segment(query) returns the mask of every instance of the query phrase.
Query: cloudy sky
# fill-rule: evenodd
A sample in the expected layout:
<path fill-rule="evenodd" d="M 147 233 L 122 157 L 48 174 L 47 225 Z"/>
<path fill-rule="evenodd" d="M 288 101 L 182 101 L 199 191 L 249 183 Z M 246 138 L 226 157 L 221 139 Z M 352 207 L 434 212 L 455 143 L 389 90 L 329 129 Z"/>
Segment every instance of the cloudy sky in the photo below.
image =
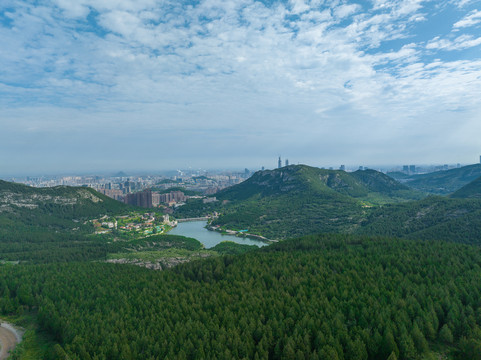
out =
<path fill-rule="evenodd" d="M 373 0 L 367 1 L 317 0 L 201 0 L 197 1 L 169 0 L 2 0 L 0 4 L 0 174 L 66 172 L 70 171 L 159 170 L 182 168 L 275 167 L 278 154 L 292 161 L 320 166 L 422 163 L 475 163 L 481 152 L 481 2 L 477 0 Z"/>

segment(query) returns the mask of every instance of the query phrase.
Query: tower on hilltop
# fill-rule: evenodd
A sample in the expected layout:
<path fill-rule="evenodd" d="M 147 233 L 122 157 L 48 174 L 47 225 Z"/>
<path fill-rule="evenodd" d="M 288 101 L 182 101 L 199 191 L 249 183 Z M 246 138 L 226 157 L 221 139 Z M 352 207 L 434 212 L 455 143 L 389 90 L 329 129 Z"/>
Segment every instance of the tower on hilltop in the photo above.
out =
<path fill-rule="evenodd" d="M 279 155 L 278 164 L 278 168 L 281 168 L 282 167 L 282 163 L 281 158 Z"/>

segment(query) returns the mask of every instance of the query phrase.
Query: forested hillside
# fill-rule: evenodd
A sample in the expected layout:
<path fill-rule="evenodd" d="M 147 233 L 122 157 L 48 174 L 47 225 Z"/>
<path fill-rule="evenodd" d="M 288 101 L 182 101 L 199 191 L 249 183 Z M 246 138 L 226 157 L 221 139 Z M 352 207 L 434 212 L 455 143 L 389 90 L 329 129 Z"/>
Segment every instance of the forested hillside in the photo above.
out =
<path fill-rule="evenodd" d="M 65 261 L 105 258 L 108 248 L 112 246 L 104 242 L 96 241 L 85 236 L 93 232 L 93 226 L 85 220 L 93 217 L 127 211 L 128 206 L 107 197 L 89 188 L 60 186 L 51 188 L 35 188 L 24 185 L 0 180 L 0 260 L 48 262 L 60 260 Z"/>
<path fill-rule="evenodd" d="M 413 189 L 427 193 L 443 195 L 447 195 L 454 192 L 481 176 L 481 164 L 474 164 L 458 168 L 443 171 L 439 171 L 425 174 L 418 174 L 408 175 L 401 173 L 389 173 L 389 175 L 398 180 L 402 180 L 403 183 Z"/>
<path fill-rule="evenodd" d="M 481 199 L 481 177 L 479 177 L 474 180 L 452 194 L 450 196 L 453 198 L 474 198 Z"/>
<path fill-rule="evenodd" d="M 302 165 L 292 165 L 281 169 L 261 171 L 242 183 L 228 188 L 216 194 L 217 202 L 204 204 L 201 200 L 192 201 L 176 210 L 175 216 L 187 217 L 204 215 L 217 210 L 222 215 L 212 223 L 229 229 L 240 230 L 247 229 L 250 233 L 262 235 L 269 238 L 280 239 L 321 232 L 352 232 L 365 217 L 369 207 L 382 204 L 422 198 L 422 194 L 412 190 L 383 174 L 373 170 L 359 171 L 352 173 L 341 171 L 320 169 Z"/>
<path fill-rule="evenodd" d="M 369 215 L 357 229 L 355 233 L 374 235 L 405 237 L 416 239 L 435 239 L 476 244 L 481 245 L 481 199 L 453 199 L 437 196 L 431 196 L 425 199 L 418 201 L 387 205 L 372 210 Z"/>
<path fill-rule="evenodd" d="M 477 359 L 481 349 L 481 289 L 479 285 L 481 274 L 481 253 L 471 246 L 442 242 L 378 239 L 334 235 L 306 237 L 298 240 L 291 240 L 235 257 L 229 256 L 189 263 L 164 272 L 157 272 L 131 266 L 96 263 L 80 263 L 21 266 L 0 266 L 0 309 L 3 314 L 38 311 L 38 323 L 51 333 L 59 344 L 51 350 L 51 358 L 90 359 L 350 359 L 435 359 L 455 356 L 459 359 Z"/>

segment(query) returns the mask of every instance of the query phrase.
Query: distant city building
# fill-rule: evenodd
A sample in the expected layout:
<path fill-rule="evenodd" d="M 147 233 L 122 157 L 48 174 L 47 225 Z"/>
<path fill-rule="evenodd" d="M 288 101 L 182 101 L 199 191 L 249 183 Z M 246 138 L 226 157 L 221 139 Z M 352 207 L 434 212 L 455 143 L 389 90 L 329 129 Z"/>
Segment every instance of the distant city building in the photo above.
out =
<path fill-rule="evenodd" d="M 363 166 L 359 166 L 359 170 L 364 170 L 364 167 Z"/>
<path fill-rule="evenodd" d="M 345 171 L 346 170 L 345 165 L 341 165 L 340 168 L 341 171 Z"/>
<path fill-rule="evenodd" d="M 158 207 L 160 204 L 160 194 L 156 192 L 153 192 L 152 195 L 152 203 L 153 207 Z"/>
<path fill-rule="evenodd" d="M 443 170 L 448 170 L 449 168 L 448 164 L 444 164 L 443 166 Z"/>
<path fill-rule="evenodd" d="M 265 167 L 263 165 L 261 169 L 263 172 L 265 169 Z"/>
<path fill-rule="evenodd" d="M 185 202 L 186 198 L 185 194 L 181 191 L 173 191 L 164 194 L 160 194 L 160 202 L 168 204 L 169 203 L 174 202 L 178 203 L 179 202 Z"/>
<path fill-rule="evenodd" d="M 329 167 L 329 170 L 333 170 L 333 167 Z"/>
<path fill-rule="evenodd" d="M 122 190 L 116 189 L 98 189 L 97 191 L 109 197 L 118 201 L 123 201 L 124 195 Z"/>
<path fill-rule="evenodd" d="M 481 155 L 480 157 L 480 164 L 481 162 Z"/>
<path fill-rule="evenodd" d="M 461 166 L 461 164 L 459 163 L 457 163 L 457 168 L 460 168 Z M 480 158 L 480 163 L 481 161 L 481 156 Z"/>
<path fill-rule="evenodd" d="M 410 165 L 409 168 L 409 172 L 413 174 L 416 172 L 416 166 L 414 165 Z"/>
<path fill-rule="evenodd" d="M 279 155 L 278 164 L 278 168 L 281 168 L 282 167 L 282 163 L 281 158 Z"/>
<path fill-rule="evenodd" d="M 135 206 L 147 208 L 151 208 L 153 207 L 152 200 L 152 194 L 151 190 L 145 190 L 140 192 L 128 194 L 125 196 L 124 201 L 127 204 Z"/>
<path fill-rule="evenodd" d="M 403 165 L 403 171 L 404 173 L 408 173 L 409 171 L 409 166 L 407 165 Z"/>
<path fill-rule="evenodd" d="M 287 158 L 285 161 L 285 166 L 289 166 L 289 161 Z"/>

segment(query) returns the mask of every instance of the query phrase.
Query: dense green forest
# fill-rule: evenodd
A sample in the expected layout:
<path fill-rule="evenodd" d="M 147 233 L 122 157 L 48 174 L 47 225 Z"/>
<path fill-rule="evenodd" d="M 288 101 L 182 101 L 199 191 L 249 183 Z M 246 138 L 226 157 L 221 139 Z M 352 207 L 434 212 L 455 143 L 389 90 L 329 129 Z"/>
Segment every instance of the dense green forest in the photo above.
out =
<path fill-rule="evenodd" d="M 434 239 L 476 244 L 481 245 L 481 199 L 453 199 L 437 196 L 431 196 L 420 201 L 386 205 L 372 210 L 361 226 L 356 229 L 357 233 L 373 235 L 404 237 L 415 239 Z"/>
<path fill-rule="evenodd" d="M 94 235 L 89 217 L 129 210 L 125 206 L 77 189 L 58 188 L 59 193 L 39 193 L 21 186 L 4 184 L 0 193 L 0 299 L 0 314 L 46 335 L 48 346 L 38 347 L 34 358 L 55 359 L 236 359 L 478 359 L 481 352 L 481 267 L 480 237 L 481 200 L 432 196 L 421 200 L 407 201 L 420 195 L 384 175 L 373 171 L 356 172 L 347 177 L 346 173 L 295 166 L 271 172 L 262 172 L 242 186 L 232 187 L 219 194 L 218 202 L 187 207 L 187 211 L 223 210 L 224 214 L 212 223 L 286 238 L 298 233 L 324 232 L 324 235 L 310 235 L 261 248 L 224 242 L 207 251 L 196 239 L 167 235 L 121 240 L 108 235 Z M 31 333 L 27 332 L 27 339 L 15 350 L 14 359 L 29 359 Z M 159 272 L 128 264 L 159 262 Z M 332 234 L 336 232 L 359 232 L 365 235 Z M 121 259 L 127 263 L 106 263 Z"/>
<path fill-rule="evenodd" d="M 453 198 L 481 198 L 481 175 L 480 177 L 467 184 L 450 195 Z"/>
<path fill-rule="evenodd" d="M 131 266 L 97 263 L 57 263 L 45 265 L 0 266 L 0 309 L 4 314 L 36 312 L 39 325 L 50 332 L 58 344 L 49 356 L 56 358 L 91 359 L 323 359 L 423 359 L 446 355 L 462 359 L 477 359 L 481 348 L 481 265 L 481 253 L 470 246 L 451 243 L 327 235 L 287 241 L 241 255 L 212 258 L 181 265 L 168 271 L 158 272 Z"/>

